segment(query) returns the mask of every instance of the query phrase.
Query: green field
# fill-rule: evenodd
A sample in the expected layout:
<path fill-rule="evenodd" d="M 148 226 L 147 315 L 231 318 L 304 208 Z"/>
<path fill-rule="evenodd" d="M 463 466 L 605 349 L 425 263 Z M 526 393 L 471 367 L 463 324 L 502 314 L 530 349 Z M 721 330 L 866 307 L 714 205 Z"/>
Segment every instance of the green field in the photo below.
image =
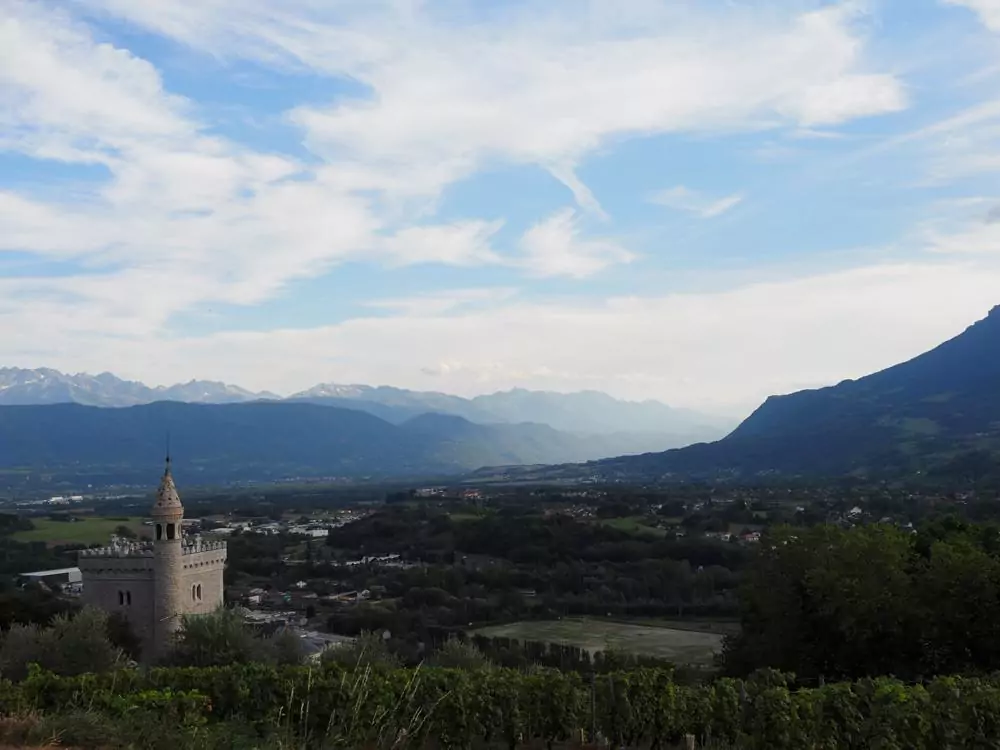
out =
<path fill-rule="evenodd" d="M 723 635 L 717 633 L 649 625 L 642 625 L 593 619 L 568 618 L 555 621 L 527 621 L 481 628 L 470 632 L 475 635 L 538 641 L 577 646 L 592 652 L 609 648 L 641 655 L 652 656 L 686 665 L 711 665 L 715 655 L 721 651 Z"/>
<path fill-rule="evenodd" d="M 661 537 L 665 536 L 667 532 L 663 529 L 644 524 L 644 518 L 640 516 L 632 516 L 630 517 L 622 517 L 600 520 L 599 523 L 624 532 L 638 536 Z"/>
<path fill-rule="evenodd" d="M 98 517 L 78 517 L 77 521 L 57 521 L 49 519 L 32 519 L 35 526 L 33 530 L 16 532 L 12 539 L 23 542 L 45 542 L 52 546 L 64 544 L 82 544 L 107 543 L 116 528 L 121 525 L 125 525 L 138 535 L 150 532 L 142 523 L 142 518 L 132 517 L 127 519 Z"/>

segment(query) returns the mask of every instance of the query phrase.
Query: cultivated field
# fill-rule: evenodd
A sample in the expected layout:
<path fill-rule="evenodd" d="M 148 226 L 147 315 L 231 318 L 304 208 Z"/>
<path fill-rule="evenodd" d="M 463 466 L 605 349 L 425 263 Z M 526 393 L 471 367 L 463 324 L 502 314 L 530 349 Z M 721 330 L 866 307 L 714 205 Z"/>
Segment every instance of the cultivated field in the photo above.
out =
<path fill-rule="evenodd" d="M 128 526 L 136 535 L 149 534 L 149 530 L 143 527 L 142 519 L 135 517 L 128 518 L 80 517 L 75 521 L 57 521 L 49 519 L 32 519 L 35 526 L 34 530 L 17 532 L 12 536 L 15 540 L 23 542 L 45 542 L 50 546 L 66 544 L 82 544 L 107 543 L 117 527 L 123 525 Z"/>
<path fill-rule="evenodd" d="M 590 651 L 613 649 L 670 660 L 678 664 L 707 665 L 712 663 L 713 656 L 721 651 L 723 635 L 717 633 L 658 626 L 632 624 L 594 619 L 565 618 L 553 621 L 527 621 L 481 628 L 471 633 L 491 637 L 504 637 L 520 640 L 539 641 L 577 646 Z"/>
<path fill-rule="evenodd" d="M 664 537 L 667 532 L 663 529 L 644 524 L 645 518 L 640 516 L 633 516 L 631 517 L 622 517 L 607 519 L 603 519 L 597 522 L 602 524 L 633 535 L 653 537 Z"/>

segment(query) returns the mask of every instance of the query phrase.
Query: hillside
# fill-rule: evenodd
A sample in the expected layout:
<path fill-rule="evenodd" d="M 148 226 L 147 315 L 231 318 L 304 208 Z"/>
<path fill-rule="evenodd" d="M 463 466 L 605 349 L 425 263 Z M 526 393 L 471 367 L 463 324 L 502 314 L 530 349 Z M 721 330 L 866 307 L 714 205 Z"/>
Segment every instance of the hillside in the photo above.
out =
<path fill-rule="evenodd" d="M 1000 474 L 1000 306 L 960 335 L 911 360 L 866 377 L 825 388 L 771 397 L 724 440 L 670 451 L 593 462 L 581 467 L 560 467 L 544 471 L 544 477 L 597 476 L 608 479 L 648 479 L 670 477 L 840 476 L 941 476 L 972 480 Z"/>
<path fill-rule="evenodd" d="M 396 425 L 362 411 L 306 403 L 261 401 L 248 403 L 215 405 L 166 402 L 112 409 L 66 404 L 34 406 L 0 406 L 0 487 L 37 486 L 38 482 L 104 485 L 123 483 L 148 483 L 158 470 L 169 436 L 179 473 L 185 473 L 188 484 L 240 481 L 268 481 L 296 477 L 392 478 L 451 475 L 490 465 L 512 465 L 567 462 L 614 454 L 623 447 L 620 441 L 581 438 L 538 424 L 478 425 L 456 416 L 426 414 Z"/>

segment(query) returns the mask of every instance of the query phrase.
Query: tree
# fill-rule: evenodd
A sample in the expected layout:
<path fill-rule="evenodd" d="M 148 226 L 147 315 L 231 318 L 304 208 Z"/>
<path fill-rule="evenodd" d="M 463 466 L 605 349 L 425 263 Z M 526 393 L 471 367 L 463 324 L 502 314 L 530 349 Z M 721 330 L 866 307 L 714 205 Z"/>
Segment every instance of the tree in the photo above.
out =
<path fill-rule="evenodd" d="M 183 617 L 181 626 L 168 653 L 164 658 L 164 662 L 172 666 L 197 667 L 219 666 L 236 663 L 270 661 L 267 645 L 263 639 L 255 637 L 240 615 L 234 610 L 221 608 L 211 614 Z"/>
<path fill-rule="evenodd" d="M 204 667 L 254 662 L 270 664 L 289 665 L 302 663 L 304 656 L 304 649 L 301 640 L 292 629 L 284 628 L 269 637 L 258 636 L 236 610 L 221 608 L 212 613 L 204 615 L 185 616 L 171 648 L 163 658 L 164 663 L 171 666 Z"/>
<path fill-rule="evenodd" d="M 127 539 L 136 539 L 137 537 L 136 533 L 131 528 L 123 524 L 121 524 L 115 527 L 114 533 L 116 536 Z"/>
<path fill-rule="evenodd" d="M 400 660 L 390 651 L 387 642 L 381 635 L 370 632 L 364 632 L 352 641 L 330 647 L 323 651 L 320 658 L 323 663 L 339 664 L 348 667 L 364 667 L 368 666 L 394 668 L 400 666 Z"/>
<path fill-rule="evenodd" d="M 277 664 L 281 666 L 288 666 L 300 664 L 304 661 L 305 651 L 301 638 L 292 630 L 288 628 L 283 628 L 266 640 L 267 649 L 270 653 L 270 658 Z"/>
<path fill-rule="evenodd" d="M 888 674 L 911 680 L 923 675 L 1000 670 L 1000 552 L 993 528 L 945 519 L 912 534 L 888 525 L 859 526 L 848 530 L 825 525 L 807 529 L 780 528 L 766 535 L 741 590 L 741 633 L 726 643 L 724 659 L 729 672 L 741 674 L 766 665 L 808 677 L 851 678 Z"/>
<path fill-rule="evenodd" d="M 464 669 L 469 670 L 485 669 L 491 666 L 490 662 L 482 651 L 472 643 L 451 637 L 435 652 L 427 660 L 427 664 L 431 666 Z"/>

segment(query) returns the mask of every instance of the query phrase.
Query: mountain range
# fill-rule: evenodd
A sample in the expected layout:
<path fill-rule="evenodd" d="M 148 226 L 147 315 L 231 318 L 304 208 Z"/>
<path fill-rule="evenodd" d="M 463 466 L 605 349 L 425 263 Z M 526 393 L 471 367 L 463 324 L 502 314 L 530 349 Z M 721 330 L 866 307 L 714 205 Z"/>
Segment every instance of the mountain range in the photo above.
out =
<path fill-rule="evenodd" d="M 477 425 L 454 415 L 424 414 L 397 426 L 363 411 L 298 402 L 264 401 L 230 404 L 194 404 L 163 402 L 113 409 L 71 404 L 0 407 L 0 481 L 0 486 L 15 487 L 41 484 L 148 484 L 158 473 L 169 435 L 176 471 L 189 485 L 250 481 L 272 481 L 297 477 L 372 478 L 451 476 L 485 465 L 564 462 L 578 460 L 596 449 L 591 441 L 536 424 L 508 425 Z"/>
<path fill-rule="evenodd" d="M 758 479 L 818 477 L 984 479 L 1000 480 L 1000 310 L 999 306 L 960 335 L 915 358 L 871 375 L 824 388 L 771 397 L 724 439 L 676 449 L 586 461 L 638 449 L 624 444 L 655 433 L 619 432 L 616 428 L 683 424 L 689 430 L 699 417 L 655 403 L 629 404 L 598 393 L 552 394 L 516 390 L 472 399 L 384 387 L 324 385 L 279 401 L 217 383 L 195 383 L 155 390 L 106 375 L 32 379 L 29 371 L 0 370 L 7 399 L 25 399 L 30 387 L 39 399 L 100 401 L 101 406 L 67 403 L 0 406 L 0 486 L 28 486 L 43 476 L 51 483 L 87 478 L 94 484 L 131 481 L 148 483 L 169 432 L 177 449 L 178 466 L 196 483 L 311 477 L 416 477 L 468 475 L 477 481 L 503 479 L 525 481 L 575 480 L 645 482 L 697 479 Z M 159 401 L 118 408 L 101 408 L 124 399 L 147 400 L 151 392 Z M 189 403 L 161 400 L 168 393 L 179 399 L 231 401 L 227 403 Z"/>
<path fill-rule="evenodd" d="M 662 449 L 720 437 L 735 424 L 727 419 L 674 408 L 655 401 L 632 402 L 615 399 L 601 392 L 589 391 L 568 394 L 518 389 L 468 399 L 443 393 L 414 391 L 386 386 L 322 384 L 284 398 L 269 392 L 256 392 L 217 381 L 195 380 L 178 385 L 151 387 L 139 382 L 124 380 L 106 372 L 98 375 L 62 373 L 52 369 L 0 368 L 0 405 L 33 405 L 69 403 L 101 407 L 126 407 L 164 401 L 192 403 L 240 403 L 263 400 L 301 402 L 364 411 L 396 425 L 427 413 L 455 415 L 477 424 L 501 424 L 538 423 L 583 437 L 614 436 L 623 452 Z"/>
<path fill-rule="evenodd" d="M 958 336 L 913 359 L 868 376 L 824 388 L 771 397 L 731 433 L 719 441 L 667 451 L 515 473 L 520 479 L 578 478 L 584 476 L 606 481 L 647 481 L 695 478 L 739 478 L 832 476 L 934 478 L 968 481 L 1000 480 L 1000 307 L 996 307 L 983 319 Z"/>
<path fill-rule="evenodd" d="M 164 452 L 168 433 L 174 446 L 178 472 L 188 471 L 190 481 L 205 484 L 239 481 L 270 481 L 294 477 L 381 478 L 455 476 L 483 466 L 545 464 L 574 462 L 690 443 L 701 435 L 717 436 L 725 431 L 717 420 L 654 402 L 624 402 L 597 392 L 565 394 L 516 390 L 468 399 L 450 395 L 386 387 L 322 385 L 286 398 L 207 380 L 154 388 L 110 375 L 64 375 L 56 370 L 0 369 L 0 487 L 21 488 L 85 483 L 97 486 L 148 482 Z"/>

